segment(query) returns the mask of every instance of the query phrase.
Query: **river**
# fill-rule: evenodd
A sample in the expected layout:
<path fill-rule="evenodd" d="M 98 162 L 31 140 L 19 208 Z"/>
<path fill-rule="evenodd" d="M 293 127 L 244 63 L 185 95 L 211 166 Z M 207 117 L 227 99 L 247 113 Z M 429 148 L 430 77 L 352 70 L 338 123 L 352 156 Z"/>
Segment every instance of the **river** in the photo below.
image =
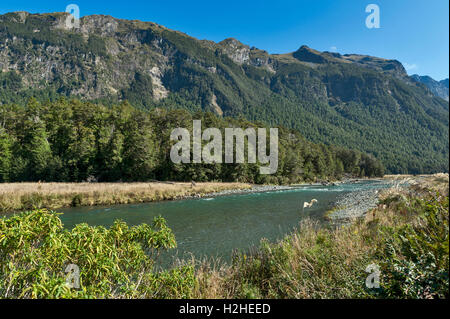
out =
<path fill-rule="evenodd" d="M 115 219 L 120 219 L 131 225 L 137 225 L 143 223 L 151 223 L 154 217 L 161 215 L 165 219 L 175 235 L 178 247 L 163 256 L 164 263 L 170 262 L 175 258 L 185 258 L 193 254 L 196 258 L 211 257 L 218 257 L 226 261 L 230 259 L 231 254 L 234 249 L 245 250 L 257 245 L 264 238 L 273 241 L 281 238 L 298 226 L 301 220 L 308 217 L 325 223 L 324 215 L 333 205 L 339 197 L 351 192 L 373 188 L 382 188 L 387 187 L 385 183 L 370 180 L 333 186 L 300 186 L 285 190 L 226 195 L 208 198 L 182 200 L 129 205 L 121 205 L 105 207 L 85 207 L 62 209 L 61 219 L 66 228 L 70 228 L 79 223 L 87 223 L 91 225 L 111 226 Z M 303 209 L 303 203 L 310 201 L 315 198 L 318 202 L 310 208 Z"/>

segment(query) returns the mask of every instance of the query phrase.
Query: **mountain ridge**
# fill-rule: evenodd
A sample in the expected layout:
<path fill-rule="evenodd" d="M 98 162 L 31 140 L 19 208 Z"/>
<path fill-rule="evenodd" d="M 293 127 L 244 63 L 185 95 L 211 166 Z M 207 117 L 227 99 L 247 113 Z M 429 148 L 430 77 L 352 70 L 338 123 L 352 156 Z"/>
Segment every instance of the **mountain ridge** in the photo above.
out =
<path fill-rule="evenodd" d="M 430 90 L 410 78 L 400 62 L 366 55 L 320 52 L 303 45 L 297 51 L 284 54 L 271 54 L 231 38 L 218 42 L 196 39 L 178 31 L 171 30 L 152 22 L 117 19 L 110 16 L 98 15 L 82 17 L 79 29 L 67 30 L 65 23 L 66 13 L 46 14 L 8 13 L 0 17 L 0 88 L 0 103 L 17 102 L 31 96 L 54 99 L 59 95 L 80 97 L 104 103 L 118 103 L 126 99 L 139 108 L 183 108 L 193 111 L 210 111 L 221 116 L 245 117 L 250 120 L 297 129 L 306 137 L 315 142 L 340 145 L 370 153 L 382 160 L 390 172 L 425 172 L 448 171 L 448 103 L 432 94 Z"/>
<path fill-rule="evenodd" d="M 448 102 L 449 100 L 449 79 L 444 79 L 440 81 L 435 80 L 431 77 L 426 75 L 422 76 L 415 74 L 411 76 L 411 78 L 418 83 L 422 83 L 435 95 L 442 98 Z"/>

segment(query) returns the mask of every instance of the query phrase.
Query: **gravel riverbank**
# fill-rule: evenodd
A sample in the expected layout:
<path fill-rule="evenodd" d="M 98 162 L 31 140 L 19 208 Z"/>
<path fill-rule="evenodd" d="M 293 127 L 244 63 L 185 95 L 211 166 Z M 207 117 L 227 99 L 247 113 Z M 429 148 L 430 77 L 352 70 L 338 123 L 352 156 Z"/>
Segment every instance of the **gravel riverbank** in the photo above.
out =
<path fill-rule="evenodd" d="M 333 210 L 328 213 L 327 217 L 333 222 L 339 224 L 349 222 L 357 218 L 363 217 L 370 210 L 378 206 L 380 190 L 396 186 L 400 186 L 398 182 L 391 180 L 380 180 L 372 189 L 358 190 L 345 194 L 338 199 Z M 400 185 L 406 185 L 405 183 Z"/>
<path fill-rule="evenodd" d="M 372 190 L 357 191 L 346 194 L 341 197 L 337 202 L 335 208 L 328 216 L 332 221 L 337 222 L 343 222 L 347 221 L 364 216 L 366 212 L 376 207 L 378 203 L 378 196 L 379 190 L 371 189 Z"/>

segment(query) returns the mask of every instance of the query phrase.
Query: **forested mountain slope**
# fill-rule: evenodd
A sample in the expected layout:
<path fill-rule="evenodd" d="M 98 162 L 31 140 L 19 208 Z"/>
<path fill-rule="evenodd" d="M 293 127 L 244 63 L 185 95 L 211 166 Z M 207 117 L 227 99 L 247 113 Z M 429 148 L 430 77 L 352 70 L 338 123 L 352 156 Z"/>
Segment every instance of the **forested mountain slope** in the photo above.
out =
<path fill-rule="evenodd" d="M 227 39 L 219 43 L 197 39 L 150 22 L 121 20 L 106 16 L 88 16 L 81 18 L 80 29 L 66 29 L 66 13 L 57 13 L 38 15 L 21 12 L 0 15 L 0 104 L 18 103 L 25 105 L 29 97 L 34 96 L 39 100 L 54 99 L 60 95 L 111 104 L 127 99 L 134 107 L 146 109 L 163 108 L 211 111 L 220 116 L 244 117 L 249 120 L 296 129 L 310 141 L 338 145 L 370 153 L 383 162 L 389 173 L 427 173 L 448 170 L 449 143 L 448 139 L 449 103 L 434 95 L 422 84 L 412 80 L 398 61 L 359 55 L 343 55 L 327 52 L 319 52 L 305 46 L 292 53 L 276 55 L 245 45 L 234 39 Z"/>
<path fill-rule="evenodd" d="M 242 119 L 222 118 L 209 112 L 197 112 L 193 114 L 186 110 L 173 110 L 155 109 L 149 112 L 136 109 L 125 102 L 111 107 L 61 98 L 53 102 L 41 103 L 32 98 L 25 106 L 0 106 L 0 182 L 45 181 L 64 181 L 68 182 L 93 181 L 146 181 L 154 179 L 160 180 L 197 181 L 237 181 L 255 183 L 273 183 L 286 184 L 302 182 L 339 179 L 345 176 L 364 177 L 382 176 L 384 170 L 382 164 L 372 156 L 343 148 L 308 142 L 297 132 L 291 129 L 279 128 L 279 134 L 277 170 L 274 174 L 268 175 L 260 174 L 261 163 L 225 163 L 223 152 L 222 159 L 223 164 L 192 163 L 174 164 L 171 159 L 171 146 L 176 143 L 169 138 L 174 127 L 188 128 L 192 137 L 193 119 L 202 120 L 202 127 L 218 127 L 224 137 L 226 127 L 256 128 L 261 126 Z"/>

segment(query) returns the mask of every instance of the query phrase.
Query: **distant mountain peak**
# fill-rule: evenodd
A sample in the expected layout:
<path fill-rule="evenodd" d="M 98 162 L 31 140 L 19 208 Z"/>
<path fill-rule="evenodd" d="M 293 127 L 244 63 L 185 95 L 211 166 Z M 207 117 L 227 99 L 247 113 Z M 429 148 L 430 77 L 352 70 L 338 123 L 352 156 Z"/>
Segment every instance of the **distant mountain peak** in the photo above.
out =
<path fill-rule="evenodd" d="M 422 76 L 417 74 L 411 75 L 411 77 L 414 81 L 424 84 L 434 95 L 435 95 L 442 98 L 447 101 L 449 101 L 449 78 L 439 81 L 434 80 L 432 77 L 426 75 Z"/>
<path fill-rule="evenodd" d="M 293 53 L 293 56 L 297 59 L 303 62 L 317 63 L 320 64 L 327 63 L 329 60 L 320 52 L 316 50 L 312 49 L 305 45 L 302 45 L 298 50 Z"/>
<path fill-rule="evenodd" d="M 231 37 L 229 38 L 227 38 L 218 43 L 219 45 L 226 46 L 243 47 L 249 47 L 249 46 L 244 44 L 235 38 Z"/>

